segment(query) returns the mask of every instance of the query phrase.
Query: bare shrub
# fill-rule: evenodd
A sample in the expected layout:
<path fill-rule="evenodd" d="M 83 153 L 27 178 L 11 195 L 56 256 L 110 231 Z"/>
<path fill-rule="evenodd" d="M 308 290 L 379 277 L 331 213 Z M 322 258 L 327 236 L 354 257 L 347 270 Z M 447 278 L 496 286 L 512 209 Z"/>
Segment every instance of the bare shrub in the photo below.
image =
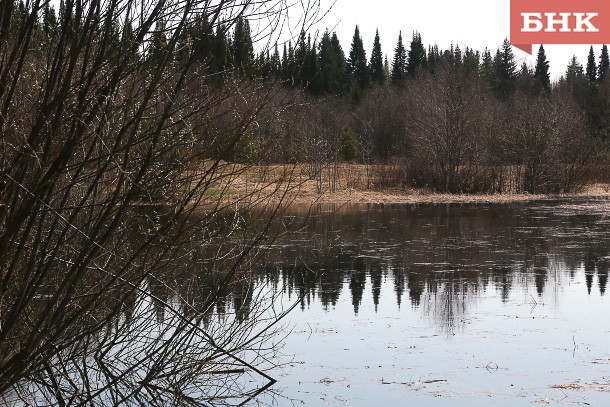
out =
<path fill-rule="evenodd" d="M 427 75 L 418 79 L 414 84 L 410 98 L 410 116 L 409 127 L 413 140 L 413 150 L 410 155 L 411 171 L 410 176 L 417 185 L 425 186 L 431 189 L 444 192 L 476 192 L 485 190 L 487 186 L 480 179 L 483 151 L 483 139 L 489 119 L 487 112 L 487 97 L 477 78 L 448 65 L 438 68 L 435 75 Z"/>
<path fill-rule="evenodd" d="M 258 365 L 274 347 L 261 345 L 283 312 L 269 312 L 274 294 L 259 292 L 251 283 L 251 267 L 277 207 L 251 213 L 253 195 L 242 199 L 237 211 L 225 202 L 233 178 L 248 167 L 223 162 L 221 158 L 246 142 L 246 157 L 264 157 L 268 143 L 248 144 L 276 88 L 249 81 L 228 70 L 212 77 L 206 64 L 195 60 L 194 54 L 178 63 L 175 58 L 181 35 L 194 17 L 206 17 L 212 27 L 228 30 L 243 16 L 259 20 L 261 32 L 270 35 L 284 23 L 289 6 L 282 2 L 131 1 L 64 0 L 57 26 L 47 32 L 40 29 L 39 18 L 47 2 L 35 1 L 23 12 L 7 6 L 0 35 L 0 198 L 2 202 L 0 248 L 0 395 L 6 404 L 167 405 L 243 401 L 274 382 Z M 208 320 L 233 299 L 234 317 L 215 322 Z M 183 273 L 194 272 L 194 279 L 181 278 Z M 252 318 L 243 318 L 244 309 L 249 308 Z M 236 294 L 226 297 L 231 286 Z"/>

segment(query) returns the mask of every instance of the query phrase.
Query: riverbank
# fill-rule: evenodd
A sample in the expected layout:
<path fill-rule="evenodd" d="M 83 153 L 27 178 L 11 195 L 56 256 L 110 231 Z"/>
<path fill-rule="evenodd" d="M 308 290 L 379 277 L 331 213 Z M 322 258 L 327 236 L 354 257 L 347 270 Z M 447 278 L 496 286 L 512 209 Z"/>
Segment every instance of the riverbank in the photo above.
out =
<path fill-rule="evenodd" d="M 247 167 L 225 163 L 222 170 L 223 175 L 206 192 L 204 202 L 221 201 L 225 204 L 294 204 L 303 205 L 319 203 L 336 204 L 361 203 L 399 203 L 418 204 L 429 203 L 433 204 L 448 203 L 500 203 L 525 202 L 564 199 L 610 199 L 610 184 L 597 182 L 586 185 L 579 192 L 556 194 L 530 194 L 526 193 L 516 194 L 454 194 L 433 192 L 422 188 L 404 188 L 388 186 L 392 184 L 392 180 L 384 179 L 380 167 L 350 164 L 342 165 L 334 169 L 332 174 L 328 171 L 320 176 L 313 176 L 314 170 L 305 165 L 289 166 L 259 166 Z"/>

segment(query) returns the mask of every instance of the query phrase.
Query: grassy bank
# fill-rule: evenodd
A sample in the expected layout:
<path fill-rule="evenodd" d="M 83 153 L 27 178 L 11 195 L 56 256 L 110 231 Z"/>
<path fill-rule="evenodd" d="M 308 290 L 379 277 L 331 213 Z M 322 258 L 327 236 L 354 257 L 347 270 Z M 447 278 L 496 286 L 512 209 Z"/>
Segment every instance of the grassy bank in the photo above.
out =
<path fill-rule="evenodd" d="M 348 164 L 319 168 L 307 164 L 263 166 L 241 166 L 237 164 L 224 164 L 226 173 L 231 175 L 226 177 L 220 176 L 212 183 L 211 190 L 217 192 L 207 194 L 206 199 L 218 199 L 227 204 L 244 202 L 271 203 L 283 202 L 293 204 L 331 203 L 496 203 L 520 202 L 553 199 L 586 198 L 595 198 L 610 199 L 610 184 L 596 180 L 590 182 L 577 192 L 553 194 L 505 193 L 481 194 L 459 194 L 439 193 L 423 188 L 401 187 L 400 170 L 391 166 Z"/>

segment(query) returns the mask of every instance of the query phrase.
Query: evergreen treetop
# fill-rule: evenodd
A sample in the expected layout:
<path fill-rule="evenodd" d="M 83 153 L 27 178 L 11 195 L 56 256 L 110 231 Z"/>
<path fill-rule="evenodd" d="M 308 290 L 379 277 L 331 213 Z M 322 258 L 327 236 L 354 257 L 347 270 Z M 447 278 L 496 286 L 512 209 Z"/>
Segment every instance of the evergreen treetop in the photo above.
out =
<path fill-rule="evenodd" d="M 367 60 L 361 36 L 360 37 L 359 27 L 356 26 L 348 59 L 347 64 L 348 71 L 357 85 L 362 89 L 367 88 L 370 80 Z"/>
<path fill-rule="evenodd" d="M 591 45 L 590 49 L 587 62 L 586 71 L 586 76 L 589 83 L 592 83 L 596 81 L 597 77 L 597 68 L 595 60 L 595 56 L 594 51 L 592 46 Z"/>
<path fill-rule="evenodd" d="M 541 44 L 539 50 L 537 57 L 536 65 L 534 75 L 535 82 L 534 83 L 534 92 L 537 94 L 545 93 L 549 93 L 551 89 L 550 77 L 549 72 L 549 63 L 546 57 L 545 50 Z"/>
<path fill-rule="evenodd" d="M 407 53 L 403 43 L 402 36 L 400 31 L 397 44 L 395 48 L 393 61 L 392 62 L 392 83 L 399 84 L 403 82 L 406 76 L 407 70 Z"/>
<path fill-rule="evenodd" d="M 425 67 L 426 63 L 426 53 L 421 37 L 420 33 L 416 31 L 413 35 L 410 45 L 410 49 L 408 53 L 408 61 L 406 70 L 411 76 L 415 76 L 416 72 L 421 68 L 419 67 Z"/>
<path fill-rule="evenodd" d="M 602 50 L 600 55 L 600 59 L 598 67 L 598 76 L 597 78 L 599 82 L 603 82 L 607 72 L 610 67 L 610 59 L 608 51 L 607 45 L 603 45 Z"/>
<path fill-rule="evenodd" d="M 381 84 L 385 83 L 386 77 L 384 67 L 383 57 L 379 35 L 378 30 L 376 30 L 370 62 L 370 66 L 371 80 L 376 83 Z"/>

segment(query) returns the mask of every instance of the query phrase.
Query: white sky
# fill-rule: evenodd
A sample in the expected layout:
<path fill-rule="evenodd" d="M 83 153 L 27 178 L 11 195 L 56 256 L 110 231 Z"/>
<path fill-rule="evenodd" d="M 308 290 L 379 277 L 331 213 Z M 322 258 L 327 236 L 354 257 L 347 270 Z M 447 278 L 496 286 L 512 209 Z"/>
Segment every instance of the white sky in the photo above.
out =
<path fill-rule="evenodd" d="M 510 0 L 337 0 L 335 5 L 326 17 L 315 27 L 322 33 L 325 28 L 335 29 L 346 54 L 348 53 L 356 24 L 358 23 L 368 57 L 371 51 L 376 28 L 378 28 L 383 52 L 392 60 L 394 48 L 397 42 L 399 31 L 403 33 L 406 48 L 415 29 L 420 32 L 425 46 L 436 43 L 440 49 L 447 49 L 452 43 L 459 45 L 462 50 L 467 46 L 482 52 L 486 46 L 494 53 L 505 37 L 510 37 Z M 590 45 L 545 45 L 546 56 L 550 63 L 552 81 L 558 79 L 564 72 L 573 55 L 576 55 L 581 65 L 585 66 Z M 523 51 L 512 48 L 519 65 L 528 55 Z M 538 45 L 533 46 L 533 57 L 527 59 L 528 63 L 534 66 Z M 324 8 L 332 6 L 333 0 L 321 0 Z M 594 45 L 597 61 L 602 45 Z"/>

